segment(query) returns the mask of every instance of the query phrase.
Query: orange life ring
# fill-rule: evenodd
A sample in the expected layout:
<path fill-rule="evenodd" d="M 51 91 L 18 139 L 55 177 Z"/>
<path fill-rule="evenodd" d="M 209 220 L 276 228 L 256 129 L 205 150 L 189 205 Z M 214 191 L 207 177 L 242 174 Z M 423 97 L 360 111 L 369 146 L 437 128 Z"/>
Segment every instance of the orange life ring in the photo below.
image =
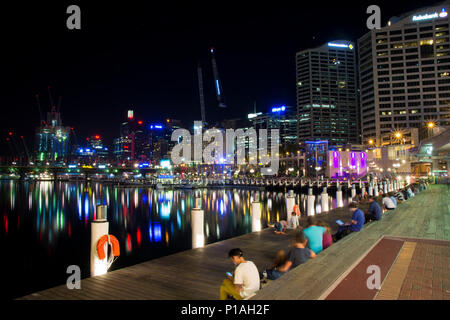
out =
<path fill-rule="evenodd" d="M 297 213 L 296 214 L 296 215 L 300 215 L 300 210 L 298 206 L 298 205 L 295 204 L 293 208 L 293 212 Z"/>
<path fill-rule="evenodd" d="M 118 256 L 120 255 L 120 246 L 118 241 L 116 237 L 112 235 L 103 235 L 99 240 L 97 244 L 97 251 L 99 259 L 102 260 L 107 257 L 104 249 L 104 245 L 106 242 L 111 243 L 113 256 L 117 257 Z M 109 236 L 109 241 L 108 239 Z"/>

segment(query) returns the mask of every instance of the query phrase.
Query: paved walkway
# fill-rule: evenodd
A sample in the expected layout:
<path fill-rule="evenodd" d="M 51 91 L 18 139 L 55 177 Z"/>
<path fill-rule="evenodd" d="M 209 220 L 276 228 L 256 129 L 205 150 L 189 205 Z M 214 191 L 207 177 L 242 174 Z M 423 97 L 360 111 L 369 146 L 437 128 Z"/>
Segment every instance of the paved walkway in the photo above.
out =
<path fill-rule="evenodd" d="M 81 283 L 81 290 L 70 290 L 64 285 L 26 296 L 21 299 L 180 299 L 196 299 L 201 300 L 218 299 L 220 285 L 226 271 L 232 270 L 233 266 L 227 255 L 230 248 L 239 247 L 243 250 L 248 260 L 253 260 L 260 270 L 271 264 L 278 249 L 287 249 L 292 238 L 293 230 L 285 236 L 276 235 L 269 229 L 245 235 L 208 245 L 202 248 L 182 252 L 114 271 L 102 276 L 83 279 Z M 366 225 L 361 232 L 351 234 L 319 254 L 317 258 L 297 267 L 276 281 L 271 282 L 257 293 L 253 299 L 317 299 L 345 273 L 356 264 L 383 235 L 414 237 L 444 240 L 450 240 L 450 225 L 449 221 L 450 193 L 446 186 L 433 185 L 410 200 L 399 205 L 397 209 L 390 212 L 380 221 Z M 334 213 L 330 212 L 328 219 L 334 220 Z M 443 287 L 449 284 L 442 282 Z"/>
<path fill-rule="evenodd" d="M 365 226 L 361 232 L 351 234 L 322 252 L 313 260 L 299 266 L 268 286 L 259 291 L 252 299 L 325 299 L 330 288 L 342 281 L 346 274 L 358 265 L 364 257 L 370 253 L 376 243 L 384 236 L 408 237 L 450 241 L 450 192 L 446 185 L 432 185 L 426 190 L 418 194 L 413 198 L 399 205 L 397 209 L 384 215 L 382 220 Z M 442 273 L 442 298 L 448 299 L 449 281 L 449 274 Z M 447 254 L 447 259 L 442 258 L 448 267 L 449 259 Z M 430 265 L 430 260 L 425 258 L 424 263 Z M 407 294 L 407 288 L 402 291 Z M 436 291 L 435 298 L 439 295 Z M 403 294 L 398 297 L 403 299 Z"/>

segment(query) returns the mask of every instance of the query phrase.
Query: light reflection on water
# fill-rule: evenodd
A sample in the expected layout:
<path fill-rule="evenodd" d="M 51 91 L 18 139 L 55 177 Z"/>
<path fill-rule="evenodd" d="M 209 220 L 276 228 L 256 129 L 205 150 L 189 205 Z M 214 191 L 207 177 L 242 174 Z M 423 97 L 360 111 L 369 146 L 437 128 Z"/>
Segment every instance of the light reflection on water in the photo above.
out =
<path fill-rule="evenodd" d="M 96 219 L 96 205 L 103 204 L 108 206 L 107 212 L 110 233 L 116 236 L 120 243 L 121 255 L 111 270 L 191 248 L 191 235 L 190 212 L 194 205 L 194 194 L 199 193 L 204 211 L 206 244 L 251 232 L 251 203 L 255 193 L 259 191 L 242 189 L 156 190 L 148 188 L 117 188 L 103 183 L 40 182 L 26 182 L 0 181 L 0 212 L 3 216 L 0 232 L 0 247 L 3 253 L 1 271 L 16 281 L 2 292 L 7 297 L 15 297 L 60 284 L 65 283 L 67 266 L 73 264 L 80 265 L 83 277 L 89 275 L 90 236 L 89 221 Z M 266 228 L 268 220 L 272 223 L 286 218 L 286 209 L 284 193 L 260 191 L 262 225 Z M 336 207 L 336 200 L 330 196 L 330 208 Z M 300 196 L 302 211 L 306 208 Z"/>

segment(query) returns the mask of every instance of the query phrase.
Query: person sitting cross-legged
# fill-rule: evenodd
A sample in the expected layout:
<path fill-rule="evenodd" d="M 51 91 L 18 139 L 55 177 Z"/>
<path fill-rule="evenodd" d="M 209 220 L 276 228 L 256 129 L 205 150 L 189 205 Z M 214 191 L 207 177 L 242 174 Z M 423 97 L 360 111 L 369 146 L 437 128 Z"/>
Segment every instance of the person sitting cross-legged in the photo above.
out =
<path fill-rule="evenodd" d="M 343 237 L 353 232 L 357 232 L 361 231 L 365 222 L 365 216 L 363 211 L 359 209 L 358 208 L 358 204 L 355 202 L 351 202 L 348 207 L 350 212 L 351 214 L 352 212 L 352 218 L 351 223 L 347 223 L 339 227 L 338 232 L 334 235 L 333 236 L 334 241 L 338 241 L 339 240 Z"/>
<path fill-rule="evenodd" d="M 293 246 L 288 255 L 285 263 L 275 268 L 270 269 L 266 270 L 267 274 L 267 278 L 270 280 L 275 280 L 290 270 L 307 261 L 316 257 L 316 254 L 310 249 L 306 248 L 308 239 L 304 235 L 302 230 L 295 235 Z"/>
<path fill-rule="evenodd" d="M 249 296 L 259 290 L 260 286 L 260 279 L 258 270 L 255 264 L 251 261 L 246 261 L 240 248 L 236 248 L 229 251 L 229 257 L 236 266 L 233 277 L 228 276 L 224 279 L 220 288 L 220 299 L 223 300 L 231 299 L 240 300 Z"/>
<path fill-rule="evenodd" d="M 308 242 L 307 247 L 312 250 L 317 254 L 321 252 L 323 249 L 323 235 L 326 231 L 324 227 L 318 226 L 317 227 L 316 220 L 313 216 L 308 216 L 307 221 L 307 228 L 306 228 L 302 231 L 308 240 Z"/>
<path fill-rule="evenodd" d="M 373 221 L 381 220 L 382 218 L 382 210 L 380 206 L 372 195 L 369 198 L 369 204 L 370 202 L 369 208 L 366 214 L 365 215 L 365 220 L 366 222 Z"/>
<path fill-rule="evenodd" d="M 394 210 L 396 208 L 396 204 L 388 194 L 383 194 L 382 202 L 383 206 L 386 210 Z"/>

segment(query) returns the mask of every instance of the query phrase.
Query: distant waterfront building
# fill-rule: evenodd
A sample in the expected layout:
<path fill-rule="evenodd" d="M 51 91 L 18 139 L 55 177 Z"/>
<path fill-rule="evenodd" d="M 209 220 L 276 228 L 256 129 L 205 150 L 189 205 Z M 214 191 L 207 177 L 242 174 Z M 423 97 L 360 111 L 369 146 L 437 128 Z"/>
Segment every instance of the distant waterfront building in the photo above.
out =
<path fill-rule="evenodd" d="M 270 129 L 279 129 L 280 140 L 279 142 L 280 146 L 283 150 L 287 150 L 289 146 L 294 147 L 297 145 L 297 130 L 296 109 L 295 107 L 282 105 L 283 106 L 276 106 L 271 108 L 269 112 L 263 113 L 249 114 L 248 117 L 257 133 L 259 136 L 259 129 L 268 129 L 267 133 L 268 135 L 268 145 L 267 143 L 268 150 L 270 150 L 271 140 L 271 134 Z"/>
<path fill-rule="evenodd" d="M 107 163 L 109 159 L 109 151 L 107 147 L 103 145 L 100 135 L 92 135 L 86 139 L 86 142 L 81 146 L 77 146 L 74 153 L 75 159 L 80 163 L 86 164 L 99 163 Z"/>
<path fill-rule="evenodd" d="M 383 138 L 393 132 L 410 128 L 424 129 L 427 123 L 433 122 L 437 126 L 450 126 L 450 58 L 449 25 L 448 11 L 450 10 L 450 2 L 446 1 L 437 6 L 424 8 L 396 17 L 391 18 L 386 26 L 380 29 L 375 29 L 362 36 L 358 41 L 358 52 L 360 80 L 362 135 L 363 144 L 369 144 L 371 140 L 377 146 L 384 144 Z"/>
<path fill-rule="evenodd" d="M 62 162 L 66 161 L 69 151 L 69 141 L 70 127 L 64 127 L 61 120 L 60 113 L 56 111 L 55 105 L 53 106 L 51 111 L 47 113 L 47 121 L 42 121 L 41 126 L 36 129 L 36 160 L 42 162 L 50 162 L 48 163 Z"/>
<path fill-rule="evenodd" d="M 328 140 L 331 145 L 359 142 L 359 125 L 357 87 L 356 56 L 354 44 L 349 41 L 337 40 L 329 42 L 318 47 L 304 50 L 296 53 L 297 95 L 297 101 L 298 141 Z"/>

